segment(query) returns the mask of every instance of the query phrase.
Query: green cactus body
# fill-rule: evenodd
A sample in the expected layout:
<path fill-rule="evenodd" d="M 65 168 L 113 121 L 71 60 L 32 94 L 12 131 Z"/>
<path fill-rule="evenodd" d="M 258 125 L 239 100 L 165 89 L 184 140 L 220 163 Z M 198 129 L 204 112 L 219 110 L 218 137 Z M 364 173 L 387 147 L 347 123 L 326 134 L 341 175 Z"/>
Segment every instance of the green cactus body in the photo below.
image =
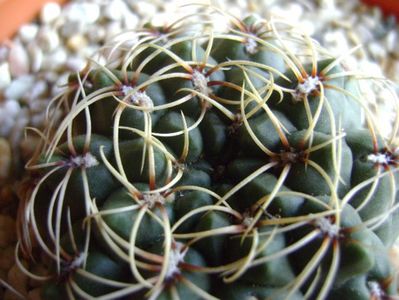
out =
<path fill-rule="evenodd" d="M 102 65 L 89 65 L 78 74 L 71 75 L 68 88 L 59 101 L 68 109 L 62 122 L 55 127 L 51 125 L 43 134 L 43 144 L 29 163 L 30 175 L 34 183 L 28 197 L 22 202 L 20 223 L 21 237 L 17 253 L 49 268 L 41 293 L 45 299 L 171 299 L 244 300 L 267 299 L 383 299 L 396 295 L 395 272 L 389 263 L 388 250 L 398 236 L 398 174 L 399 152 L 395 144 L 396 125 L 390 137 L 380 131 L 372 111 L 361 95 L 357 75 L 346 68 L 341 58 L 334 58 L 307 36 L 290 27 L 251 16 L 241 20 L 206 7 L 201 7 L 227 21 L 228 29 L 221 30 L 214 24 L 203 20 L 206 14 L 200 14 L 159 28 L 148 24 L 137 32 L 137 41 L 122 40 L 107 47 L 121 56 Z"/>

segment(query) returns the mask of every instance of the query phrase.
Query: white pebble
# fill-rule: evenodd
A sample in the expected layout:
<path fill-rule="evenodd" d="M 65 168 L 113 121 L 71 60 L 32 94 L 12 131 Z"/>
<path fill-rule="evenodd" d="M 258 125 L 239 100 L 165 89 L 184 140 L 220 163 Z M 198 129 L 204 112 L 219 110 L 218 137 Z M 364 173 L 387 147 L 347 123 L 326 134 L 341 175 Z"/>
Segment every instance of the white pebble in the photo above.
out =
<path fill-rule="evenodd" d="M 32 113 L 40 113 L 44 111 L 45 111 L 46 108 L 49 102 L 43 99 L 36 99 L 36 101 L 33 101 L 29 103 L 29 108 Z"/>
<path fill-rule="evenodd" d="M 14 127 L 17 116 L 20 110 L 20 107 L 18 102 L 14 100 L 7 100 L 2 104 L 0 106 L 0 136 L 8 136 L 13 128 Z"/>
<path fill-rule="evenodd" d="M 116 0 L 109 2 L 103 9 L 104 16 L 113 21 L 121 21 L 126 11 L 128 11 L 128 7 L 127 6 L 123 1 L 119 0 Z"/>
<path fill-rule="evenodd" d="M 81 3 L 71 3 L 66 5 L 64 9 L 64 12 L 66 17 L 69 22 L 82 22 L 86 24 L 92 24 L 96 22 L 99 18 L 100 16 L 100 9 L 99 5 L 95 3 L 83 2 Z"/>
<path fill-rule="evenodd" d="M 4 62 L 0 64 L 0 90 L 4 89 L 5 88 L 9 85 L 11 81 L 11 77 L 10 73 L 9 66 L 8 62 Z"/>
<path fill-rule="evenodd" d="M 31 64 L 30 68 L 33 73 L 38 72 L 41 68 L 43 61 L 44 57 L 43 50 L 35 43 L 33 42 L 29 44 L 27 48 L 30 58 Z"/>
<path fill-rule="evenodd" d="M 31 89 L 29 94 L 29 98 L 32 100 L 34 100 L 42 96 L 46 93 L 48 88 L 47 84 L 44 80 L 40 80 L 36 82 L 35 83 Z"/>
<path fill-rule="evenodd" d="M 9 99 L 13 99 L 18 100 L 24 96 L 31 88 L 33 85 L 35 81 L 35 79 L 33 75 L 23 75 L 13 80 L 9 86 L 5 89 L 4 95 Z"/>
<path fill-rule="evenodd" d="M 395 52 L 399 53 L 399 49 L 398 48 L 399 44 L 398 37 L 398 32 L 396 31 L 391 30 L 386 36 L 385 38 L 386 42 L 385 41 L 386 46 L 386 50 L 390 52 Z"/>
<path fill-rule="evenodd" d="M 86 66 L 87 62 L 85 59 L 79 56 L 71 56 L 67 59 L 66 63 L 66 67 L 72 71 L 77 72 L 75 71 L 80 71 Z"/>
<path fill-rule="evenodd" d="M 57 70 L 62 68 L 66 62 L 68 57 L 68 54 L 64 48 L 58 48 L 56 50 L 44 57 L 42 68 L 42 69 L 47 70 Z"/>
<path fill-rule="evenodd" d="M 21 108 L 18 102 L 14 100 L 6 100 L 3 107 L 10 116 L 16 116 L 19 112 Z"/>
<path fill-rule="evenodd" d="M 99 5 L 95 3 L 81 3 L 82 9 L 83 10 L 85 11 L 85 22 L 88 24 L 94 24 L 100 17 L 101 13 Z"/>
<path fill-rule="evenodd" d="M 45 123 L 46 119 L 46 112 L 44 111 L 39 114 L 34 114 L 36 115 L 31 116 L 30 121 L 30 125 L 34 127 L 41 127 L 41 125 Z"/>
<path fill-rule="evenodd" d="M 127 12 L 124 14 L 123 23 L 124 28 L 129 29 L 133 29 L 137 28 L 139 22 L 139 18 L 136 14 L 129 12 Z"/>
<path fill-rule="evenodd" d="M 362 70 L 367 74 L 368 74 L 371 76 L 379 77 L 383 77 L 383 72 L 380 66 L 380 65 L 375 62 L 369 61 L 363 61 L 361 65 Z"/>
<path fill-rule="evenodd" d="M 24 131 L 29 122 L 30 117 L 28 109 L 29 108 L 23 107 L 18 115 L 13 122 L 14 122 L 12 130 L 10 133 L 9 139 L 10 143 L 14 148 L 19 146 L 20 142 L 23 137 L 24 133 Z"/>
<path fill-rule="evenodd" d="M 4 137 L 8 137 L 14 126 L 14 120 L 8 116 L 3 116 L 3 114 L 1 112 L 1 107 L 0 109 L 0 126 L 1 124 L 0 131 L 0 136 Z"/>
<path fill-rule="evenodd" d="M 121 23 L 119 22 L 114 21 L 109 23 L 106 26 L 106 35 L 105 40 L 108 41 L 115 37 L 117 35 L 121 33 L 123 29 L 122 30 Z"/>
<path fill-rule="evenodd" d="M 53 83 L 57 81 L 58 77 L 59 76 L 57 72 L 53 70 L 47 70 L 47 71 L 43 73 L 44 77 L 45 80 L 51 83 Z"/>
<path fill-rule="evenodd" d="M 81 33 L 84 32 L 85 22 L 84 24 L 83 20 L 76 20 L 78 21 L 73 21 L 67 22 L 61 27 L 59 31 L 61 36 L 65 38 L 71 37 L 73 35 L 77 33 Z"/>
<path fill-rule="evenodd" d="M 66 44 L 68 48 L 69 49 L 74 52 L 78 52 L 79 50 L 84 49 L 87 45 L 87 40 L 83 35 L 79 34 L 72 35 L 74 36 L 69 37 L 66 43 Z"/>
<path fill-rule="evenodd" d="M 68 82 L 69 75 L 70 75 L 69 71 L 68 71 L 59 75 L 55 82 L 56 83 L 52 86 L 51 95 L 54 96 L 55 96 L 66 90 L 66 86 L 65 86 Z"/>
<path fill-rule="evenodd" d="M 386 51 L 383 45 L 378 42 L 372 42 L 367 45 L 369 50 L 373 57 L 377 60 L 384 58 L 386 55 Z"/>
<path fill-rule="evenodd" d="M 13 77 L 17 77 L 29 73 L 29 69 L 30 63 L 28 54 L 24 47 L 19 41 L 15 41 L 11 46 L 8 58 L 10 72 Z"/>
<path fill-rule="evenodd" d="M 103 41 L 106 35 L 106 30 L 101 26 L 98 25 L 100 24 L 96 24 L 94 25 L 88 26 L 87 29 L 86 33 L 88 40 L 92 43 L 99 43 Z"/>
<path fill-rule="evenodd" d="M 34 40 L 39 30 L 39 28 L 37 24 L 31 23 L 30 24 L 26 24 L 21 26 L 18 32 L 18 34 L 20 38 L 24 43 L 28 43 Z"/>
<path fill-rule="evenodd" d="M 57 19 L 60 16 L 61 12 L 61 8 L 59 4 L 54 2 L 48 2 L 50 3 L 46 3 L 41 10 L 40 17 L 41 22 L 45 24 L 47 24 L 51 23 Z"/>
<path fill-rule="evenodd" d="M 60 40 L 57 31 L 49 27 L 46 26 L 41 28 L 38 34 L 38 44 L 41 48 L 42 50 L 46 52 L 50 52 L 56 49 L 60 44 Z"/>
<path fill-rule="evenodd" d="M 316 29 L 313 21 L 305 19 L 301 20 L 299 24 L 298 24 L 303 32 L 310 36 L 314 35 Z"/>
<path fill-rule="evenodd" d="M 132 0 L 128 2 L 131 3 L 132 9 L 137 12 L 140 16 L 149 17 L 150 17 L 156 14 L 158 10 L 156 6 L 150 2 L 144 1 L 134 1 Z"/>
<path fill-rule="evenodd" d="M 362 43 L 368 43 L 374 39 L 372 30 L 364 24 L 360 23 L 357 27 L 356 25 L 356 31 L 362 41 Z"/>
<path fill-rule="evenodd" d="M 91 57 L 95 56 L 99 52 L 99 48 L 101 48 L 97 45 L 92 45 L 94 44 L 90 45 L 89 45 L 81 49 L 80 53 L 79 51 L 79 56 L 82 57 L 86 58 L 87 57 Z"/>

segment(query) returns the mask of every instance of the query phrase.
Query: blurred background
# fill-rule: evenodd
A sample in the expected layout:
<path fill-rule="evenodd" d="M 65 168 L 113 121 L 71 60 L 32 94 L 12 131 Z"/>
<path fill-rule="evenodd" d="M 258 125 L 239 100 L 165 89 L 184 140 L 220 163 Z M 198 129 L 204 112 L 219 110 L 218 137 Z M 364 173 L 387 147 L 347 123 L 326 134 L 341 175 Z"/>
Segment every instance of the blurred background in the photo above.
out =
<path fill-rule="evenodd" d="M 160 24 L 196 9 L 195 5 L 180 7 L 193 1 L 93 0 L 49 1 L 41 0 L 0 0 L 0 299 L 19 299 L 11 292 L 10 287 L 29 295 L 29 299 L 38 299 L 36 285 L 19 271 L 14 262 L 14 247 L 16 239 L 15 221 L 23 167 L 35 147 L 38 137 L 24 128 L 28 127 L 43 128 L 46 124 L 46 111 L 52 98 L 59 94 L 64 87 L 69 73 L 78 71 L 85 67 L 88 60 L 107 40 L 124 31 L 136 28 L 154 18 Z M 363 46 L 344 61 L 348 66 L 377 77 L 387 76 L 392 82 L 399 83 L 399 0 L 255 0 L 251 1 L 235 0 L 215 0 L 210 3 L 239 17 L 250 12 L 269 18 L 287 20 L 306 32 L 336 55 L 346 53 L 359 44 Z M 383 89 L 365 88 L 365 96 L 379 105 L 382 120 L 392 117 L 392 104 L 388 101 Z M 194 1 L 206 3 L 211 1 Z"/>

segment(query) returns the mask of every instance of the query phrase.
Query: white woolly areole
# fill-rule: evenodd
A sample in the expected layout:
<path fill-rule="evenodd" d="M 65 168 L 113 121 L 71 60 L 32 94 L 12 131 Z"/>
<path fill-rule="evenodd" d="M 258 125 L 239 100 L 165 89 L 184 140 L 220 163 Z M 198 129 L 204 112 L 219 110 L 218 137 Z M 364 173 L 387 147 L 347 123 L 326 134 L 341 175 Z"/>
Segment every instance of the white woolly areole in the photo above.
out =
<path fill-rule="evenodd" d="M 208 80 L 203 73 L 195 69 L 194 68 L 192 75 L 192 79 L 191 79 L 195 89 L 196 90 L 205 95 L 209 95 L 210 90 L 207 84 L 208 84 Z"/>
<path fill-rule="evenodd" d="M 165 202 L 165 198 L 159 193 L 154 193 L 150 194 L 143 194 L 143 200 L 147 205 L 148 203 L 148 207 L 151 208 L 157 203 L 164 204 Z"/>
<path fill-rule="evenodd" d="M 245 43 L 245 50 L 250 54 L 256 54 L 258 51 L 258 45 L 254 38 L 248 38 Z"/>
<path fill-rule="evenodd" d="M 133 87 L 125 85 L 123 85 L 121 89 L 122 92 L 124 96 L 128 96 L 129 94 L 129 101 L 133 104 L 142 107 L 149 108 L 153 108 L 154 106 L 152 99 L 147 95 L 145 91 L 138 91 L 131 93 L 134 89 Z"/>
<path fill-rule="evenodd" d="M 386 165 L 390 164 L 393 160 L 391 155 L 387 153 L 379 153 L 375 154 L 372 154 L 368 155 L 367 160 L 377 164 Z"/>
<path fill-rule="evenodd" d="M 242 223 L 244 226 L 248 227 L 253 223 L 254 219 L 254 218 L 249 216 L 245 216 Z"/>
<path fill-rule="evenodd" d="M 71 261 L 69 265 L 68 264 L 68 269 L 70 270 L 74 270 L 81 267 L 83 264 L 86 257 L 85 253 L 81 252 L 83 253 L 79 253 L 79 255 Z"/>
<path fill-rule="evenodd" d="M 381 287 L 379 283 L 375 281 L 369 281 L 367 284 L 368 287 L 370 291 L 370 294 L 378 299 L 382 299 L 385 295 L 385 294 Z"/>
<path fill-rule="evenodd" d="M 299 100 L 303 98 L 304 96 L 309 94 L 316 90 L 320 84 L 320 80 L 318 76 L 311 76 L 307 78 L 306 78 L 304 82 L 303 83 L 299 83 L 296 88 L 294 98 L 297 100 Z"/>
<path fill-rule="evenodd" d="M 184 261 L 184 258 L 188 250 L 188 248 L 187 248 L 182 251 L 184 244 L 177 242 L 176 242 L 170 252 L 169 256 L 168 267 L 166 273 L 166 278 L 170 278 L 176 274 L 180 274 L 179 264 Z"/>
<path fill-rule="evenodd" d="M 96 166 L 99 164 L 98 160 L 91 154 L 90 153 L 86 153 L 86 154 L 79 156 L 72 157 L 70 160 L 71 165 L 74 167 L 83 167 L 88 168 Z"/>
<path fill-rule="evenodd" d="M 339 233 L 339 229 L 337 225 L 336 224 L 332 224 L 330 220 L 326 218 L 320 218 L 315 221 L 315 223 L 316 225 L 322 233 L 330 237 L 330 238 L 337 237 Z"/>

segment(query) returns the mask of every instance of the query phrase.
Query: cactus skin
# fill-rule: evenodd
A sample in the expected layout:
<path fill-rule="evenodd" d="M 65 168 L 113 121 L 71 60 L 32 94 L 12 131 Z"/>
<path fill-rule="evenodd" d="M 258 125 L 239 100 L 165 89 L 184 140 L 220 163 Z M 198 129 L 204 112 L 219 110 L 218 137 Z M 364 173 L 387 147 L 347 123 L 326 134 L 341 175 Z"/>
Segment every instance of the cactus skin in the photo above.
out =
<path fill-rule="evenodd" d="M 133 48 L 129 39 L 113 48 L 122 56 L 104 66 L 93 65 L 70 77 L 68 89 L 60 99 L 69 109 L 62 123 L 44 132 L 45 141 L 28 167 L 35 183 L 29 196 L 21 205 L 19 256 L 31 257 L 33 262 L 49 266 L 49 273 L 43 278 L 42 298 L 83 299 L 95 297 L 106 299 L 336 299 L 389 299 L 397 294 L 396 275 L 389 262 L 388 249 L 398 236 L 398 174 L 399 152 L 391 138 L 379 133 L 375 118 L 360 95 L 357 77 L 348 71 L 340 59 L 326 55 L 309 37 L 253 16 L 240 20 L 212 10 L 230 23 L 230 27 L 226 33 L 197 21 L 195 16 L 161 28 L 148 24 L 136 34 L 138 39 Z"/>

